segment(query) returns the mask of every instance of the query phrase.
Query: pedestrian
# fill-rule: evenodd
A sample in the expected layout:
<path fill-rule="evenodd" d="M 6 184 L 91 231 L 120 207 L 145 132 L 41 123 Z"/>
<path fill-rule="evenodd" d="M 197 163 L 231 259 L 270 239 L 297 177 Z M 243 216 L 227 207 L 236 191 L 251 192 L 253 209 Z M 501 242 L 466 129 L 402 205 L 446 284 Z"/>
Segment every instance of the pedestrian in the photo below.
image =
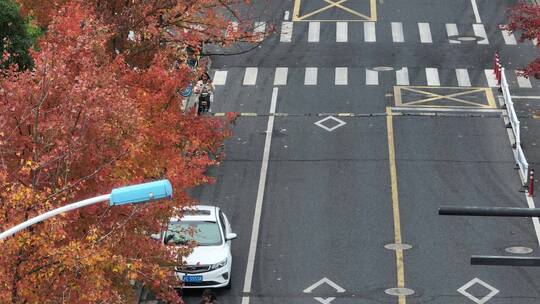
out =
<path fill-rule="evenodd" d="M 219 303 L 216 299 L 216 297 L 214 293 L 213 293 L 211 289 L 205 289 L 202 294 L 202 300 L 198 303 L 203 304 L 219 304 Z"/>

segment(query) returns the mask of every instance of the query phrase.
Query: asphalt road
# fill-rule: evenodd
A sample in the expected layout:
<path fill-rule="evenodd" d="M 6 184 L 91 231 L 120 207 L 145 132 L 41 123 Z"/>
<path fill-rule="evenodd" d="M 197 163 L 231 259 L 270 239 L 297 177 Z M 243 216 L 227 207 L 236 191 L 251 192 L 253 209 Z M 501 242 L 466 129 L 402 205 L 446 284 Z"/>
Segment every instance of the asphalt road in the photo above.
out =
<path fill-rule="evenodd" d="M 504 10 L 515 1 L 495 0 L 415 0 L 339 1 L 342 8 L 327 1 L 293 0 L 254 3 L 255 7 L 267 13 L 277 26 L 277 32 L 254 51 L 243 55 L 213 58 L 214 80 L 217 86 L 212 112 L 217 113 L 232 111 L 249 114 L 240 117 L 226 146 L 226 156 L 221 166 L 212 170 L 217 184 L 194 189 L 193 195 L 203 203 L 219 205 L 228 215 L 238 238 L 233 244 L 232 290 L 216 290 L 220 302 L 225 304 L 324 303 L 435 303 L 439 304 L 476 303 L 540 303 L 540 269 L 520 267 L 470 266 L 470 255 L 513 255 L 505 250 L 514 246 L 532 248 L 532 252 L 521 256 L 539 256 L 539 240 L 530 219 L 516 218 L 443 217 L 437 215 L 438 206 L 527 206 L 515 165 L 509 139 L 496 102 L 498 93 L 490 79 L 494 50 L 500 51 L 514 95 L 538 96 L 540 81 L 518 79 L 512 72 L 536 56 L 536 51 L 530 42 L 512 44 L 496 26 L 504 21 Z M 292 35 L 280 33 L 287 10 L 290 22 L 295 14 L 295 6 L 301 20 L 292 22 Z M 349 10 L 369 16 L 375 4 L 378 19 L 372 23 L 348 20 L 361 17 Z M 476 37 L 474 41 L 450 42 L 453 23 L 460 37 Z M 187 304 L 197 303 L 201 291 L 187 291 L 184 295 Z M 388 247 L 396 242 L 406 247 L 396 250 Z M 308 14 L 328 5 L 332 6 L 316 14 Z M 393 294 L 397 286 L 406 296 Z M 482 39 L 482 28 L 488 40 Z"/>

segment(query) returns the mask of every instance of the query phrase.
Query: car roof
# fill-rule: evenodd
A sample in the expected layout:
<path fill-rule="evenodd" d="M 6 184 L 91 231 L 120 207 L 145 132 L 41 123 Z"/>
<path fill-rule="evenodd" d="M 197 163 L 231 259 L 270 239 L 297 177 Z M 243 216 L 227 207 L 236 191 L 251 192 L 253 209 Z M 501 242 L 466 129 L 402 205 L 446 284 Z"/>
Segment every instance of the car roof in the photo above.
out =
<path fill-rule="evenodd" d="M 174 217 L 169 221 L 202 221 L 217 222 L 217 213 L 219 209 L 218 207 L 205 205 L 197 205 L 184 209 L 182 218 Z"/>

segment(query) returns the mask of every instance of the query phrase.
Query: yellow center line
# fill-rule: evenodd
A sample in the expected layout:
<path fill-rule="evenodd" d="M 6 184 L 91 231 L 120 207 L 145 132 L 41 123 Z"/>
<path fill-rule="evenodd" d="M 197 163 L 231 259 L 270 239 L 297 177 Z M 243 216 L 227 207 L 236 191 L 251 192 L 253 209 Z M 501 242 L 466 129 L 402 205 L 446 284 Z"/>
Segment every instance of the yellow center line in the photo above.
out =
<path fill-rule="evenodd" d="M 387 132 L 388 142 L 389 162 L 391 182 L 392 203 L 394 227 L 394 236 L 396 244 L 402 244 L 400 220 L 399 205 L 398 191 L 397 176 L 395 155 L 395 151 L 393 127 L 393 121 L 391 107 L 386 107 L 387 119 Z M 397 288 L 405 288 L 405 285 L 403 250 L 397 248 L 396 253 Z M 406 297 L 402 295 L 399 298 L 399 304 L 406 304 Z"/>

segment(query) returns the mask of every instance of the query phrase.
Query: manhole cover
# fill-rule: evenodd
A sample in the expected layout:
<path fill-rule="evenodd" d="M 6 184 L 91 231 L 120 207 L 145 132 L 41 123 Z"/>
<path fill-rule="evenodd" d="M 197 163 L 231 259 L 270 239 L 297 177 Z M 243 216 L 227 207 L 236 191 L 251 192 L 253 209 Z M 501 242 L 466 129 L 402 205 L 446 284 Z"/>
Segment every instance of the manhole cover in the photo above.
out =
<path fill-rule="evenodd" d="M 373 67 L 372 70 L 377 71 L 391 71 L 395 69 L 393 67 L 385 66 L 376 66 L 378 67 Z"/>
<path fill-rule="evenodd" d="M 399 249 L 403 250 L 407 250 L 412 248 L 412 246 L 408 244 L 397 244 L 394 243 L 390 244 L 386 244 L 384 247 L 389 250 L 399 250 Z"/>
<path fill-rule="evenodd" d="M 509 247 L 505 249 L 506 252 L 516 254 L 528 254 L 533 252 L 533 249 L 528 247 L 519 246 L 515 246 L 513 247 Z"/>
<path fill-rule="evenodd" d="M 474 41 L 479 40 L 479 37 L 473 36 L 459 36 L 455 38 L 455 40 L 464 41 Z M 480 38 L 483 39 L 485 38 Z"/>
<path fill-rule="evenodd" d="M 385 293 L 390 295 L 397 296 L 409 296 L 413 294 L 414 294 L 414 290 L 407 288 L 390 288 L 385 290 Z"/>

